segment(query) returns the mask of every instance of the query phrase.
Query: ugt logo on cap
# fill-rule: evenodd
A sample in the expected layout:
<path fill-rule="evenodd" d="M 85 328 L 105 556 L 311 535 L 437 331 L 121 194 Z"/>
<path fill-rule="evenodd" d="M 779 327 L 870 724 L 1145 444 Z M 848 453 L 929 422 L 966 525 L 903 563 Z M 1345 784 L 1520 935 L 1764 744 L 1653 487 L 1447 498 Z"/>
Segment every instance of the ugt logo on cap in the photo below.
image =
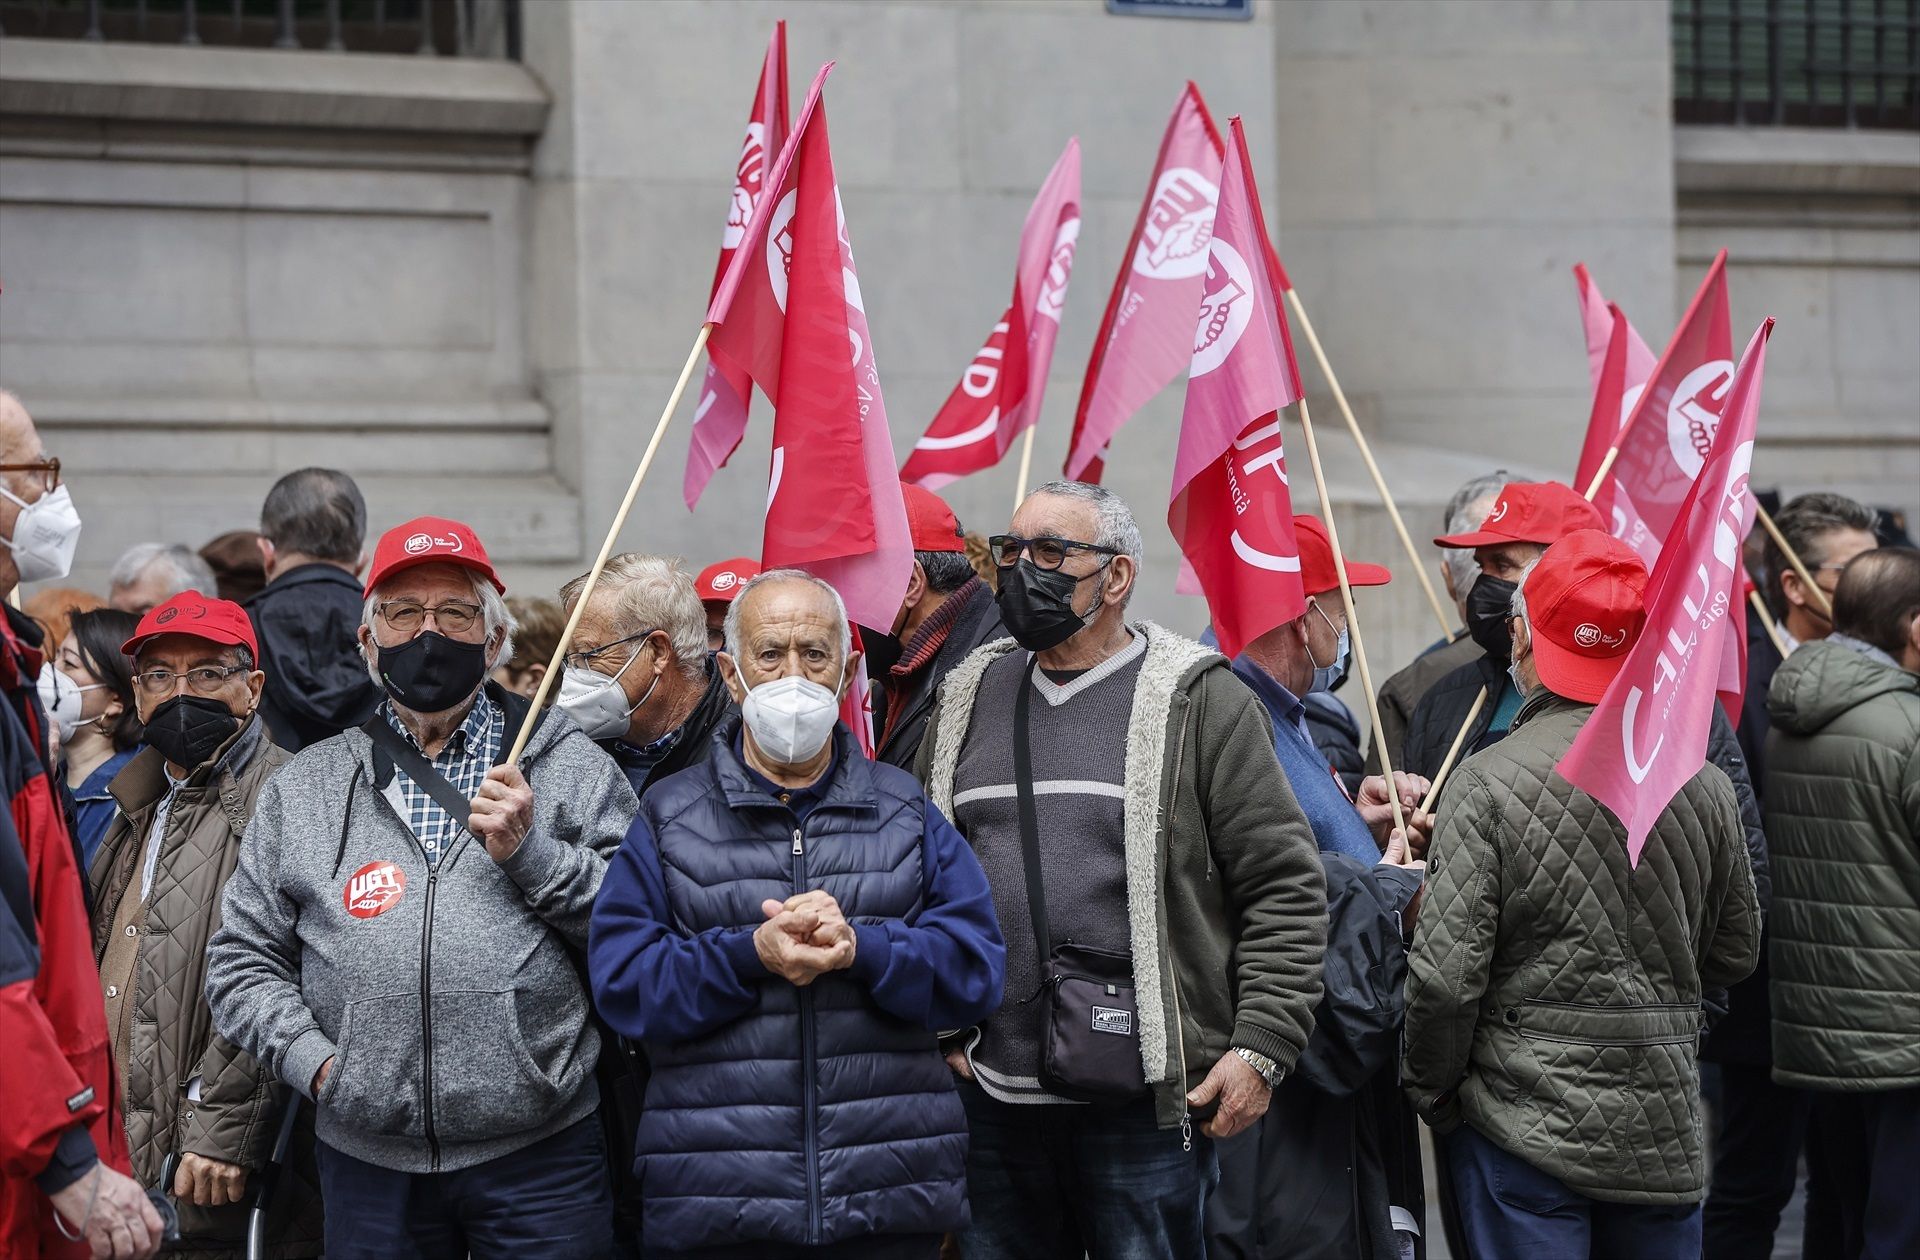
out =
<path fill-rule="evenodd" d="M 731 571 L 724 571 L 712 577 L 711 586 L 714 591 L 724 591 L 732 589 L 739 581 L 738 576 Z"/>

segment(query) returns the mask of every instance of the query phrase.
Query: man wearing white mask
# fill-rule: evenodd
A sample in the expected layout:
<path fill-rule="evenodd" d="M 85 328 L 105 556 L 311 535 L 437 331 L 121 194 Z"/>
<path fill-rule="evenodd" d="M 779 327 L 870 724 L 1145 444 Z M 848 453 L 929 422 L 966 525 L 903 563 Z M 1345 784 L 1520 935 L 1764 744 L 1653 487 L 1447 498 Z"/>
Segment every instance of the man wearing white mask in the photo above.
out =
<path fill-rule="evenodd" d="M 708 651 L 705 610 L 691 578 L 678 559 L 625 552 L 609 560 L 588 601 L 570 644 L 557 704 L 620 764 L 637 796 L 655 782 L 707 758 L 714 730 L 739 711 Z M 569 615 L 580 596 L 584 575 L 561 587 L 560 598 Z"/>
<path fill-rule="evenodd" d="M 1000 1005 L 1005 951 L 985 877 L 966 843 L 907 772 L 865 759 L 836 714 L 858 666 L 843 605 L 831 586 L 797 570 L 774 570 L 749 582 L 729 610 L 719 666 L 743 713 L 718 730 L 706 761 L 655 783 L 609 869 L 592 917 L 588 957 L 596 1008 L 617 1031 L 645 1044 L 653 1068 L 637 1139 L 648 1255 L 935 1257 L 942 1234 L 967 1224 L 966 1119 L 936 1041 L 936 1030 L 972 1024 Z"/>

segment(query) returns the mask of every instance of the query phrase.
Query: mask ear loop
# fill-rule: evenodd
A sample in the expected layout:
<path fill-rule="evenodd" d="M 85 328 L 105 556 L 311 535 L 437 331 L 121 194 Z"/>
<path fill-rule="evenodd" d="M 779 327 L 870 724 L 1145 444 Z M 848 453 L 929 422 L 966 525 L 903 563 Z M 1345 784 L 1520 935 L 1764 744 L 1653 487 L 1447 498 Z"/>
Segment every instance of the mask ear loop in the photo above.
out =
<path fill-rule="evenodd" d="M 638 658 L 640 651 L 644 649 L 655 631 L 649 631 L 635 646 L 628 659 L 616 674 L 608 678 L 607 685 L 617 685 L 626 671 Z M 660 676 L 657 672 L 644 694 L 626 710 L 626 715 L 629 719 L 650 698 L 657 686 Z"/>
<path fill-rule="evenodd" d="M 1310 636 L 1305 641 L 1306 652 L 1312 665 L 1316 669 L 1329 669 L 1338 664 L 1339 658 L 1338 640 L 1340 632 L 1326 612 L 1320 602 L 1316 599 L 1314 605 L 1314 609 L 1321 617 L 1335 637 L 1336 641 L 1335 661 L 1324 665 L 1317 661 L 1311 650 Z"/>

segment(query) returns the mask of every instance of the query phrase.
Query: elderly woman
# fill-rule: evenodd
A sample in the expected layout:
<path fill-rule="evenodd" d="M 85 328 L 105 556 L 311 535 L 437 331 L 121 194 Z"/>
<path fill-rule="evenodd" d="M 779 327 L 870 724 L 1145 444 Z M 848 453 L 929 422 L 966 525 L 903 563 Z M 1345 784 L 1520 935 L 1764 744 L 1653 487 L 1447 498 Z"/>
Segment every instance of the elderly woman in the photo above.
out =
<path fill-rule="evenodd" d="M 571 720 L 531 713 L 527 701 L 486 680 L 512 652 L 504 588 L 473 531 L 455 521 L 425 516 L 391 530 L 376 546 L 358 638 L 385 700 L 367 725 L 306 749 L 264 791 L 224 903 L 224 926 L 210 946 L 207 988 L 217 1028 L 314 1101 L 329 1257 L 428 1255 L 591 1257 L 612 1250 L 611 1211 L 593 1068 L 599 1043 L 572 948 L 584 948 L 593 898 L 637 805 L 621 771 Z M 535 723 L 518 765 L 501 765 L 522 722 Z"/>

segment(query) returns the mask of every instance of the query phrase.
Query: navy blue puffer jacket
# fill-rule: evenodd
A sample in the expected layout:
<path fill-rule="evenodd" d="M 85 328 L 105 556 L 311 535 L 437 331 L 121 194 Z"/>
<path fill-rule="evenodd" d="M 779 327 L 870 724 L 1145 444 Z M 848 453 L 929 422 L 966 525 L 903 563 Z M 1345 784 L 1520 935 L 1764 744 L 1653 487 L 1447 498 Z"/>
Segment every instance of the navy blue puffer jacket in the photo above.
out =
<path fill-rule="evenodd" d="M 965 1117 L 932 1031 L 881 1009 L 854 973 L 840 970 L 801 988 L 782 982 L 761 983 L 751 1009 L 701 1036 L 647 1044 L 653 1070 L 637 1141 L 648 1240 L 685 1248 L 754 1239 L 815 1246 L 868 1235 L 932 1234 L 965 1226 Z M 690 938 L 714 928 L 751 928 L 765 921 L 761 903 L 815 888 L 829 891 L 854 926 L 917 918 L 926 901 L 924 793 L 908 773 L 863 759 L 843 730 L 833 775 L 804 821 L 751 777 L 735 751 L 736 721 L 716 739 L 711 760 L 658 783 L 643 798 L 639 821 L 655 838 L 673 932 Z"/>

